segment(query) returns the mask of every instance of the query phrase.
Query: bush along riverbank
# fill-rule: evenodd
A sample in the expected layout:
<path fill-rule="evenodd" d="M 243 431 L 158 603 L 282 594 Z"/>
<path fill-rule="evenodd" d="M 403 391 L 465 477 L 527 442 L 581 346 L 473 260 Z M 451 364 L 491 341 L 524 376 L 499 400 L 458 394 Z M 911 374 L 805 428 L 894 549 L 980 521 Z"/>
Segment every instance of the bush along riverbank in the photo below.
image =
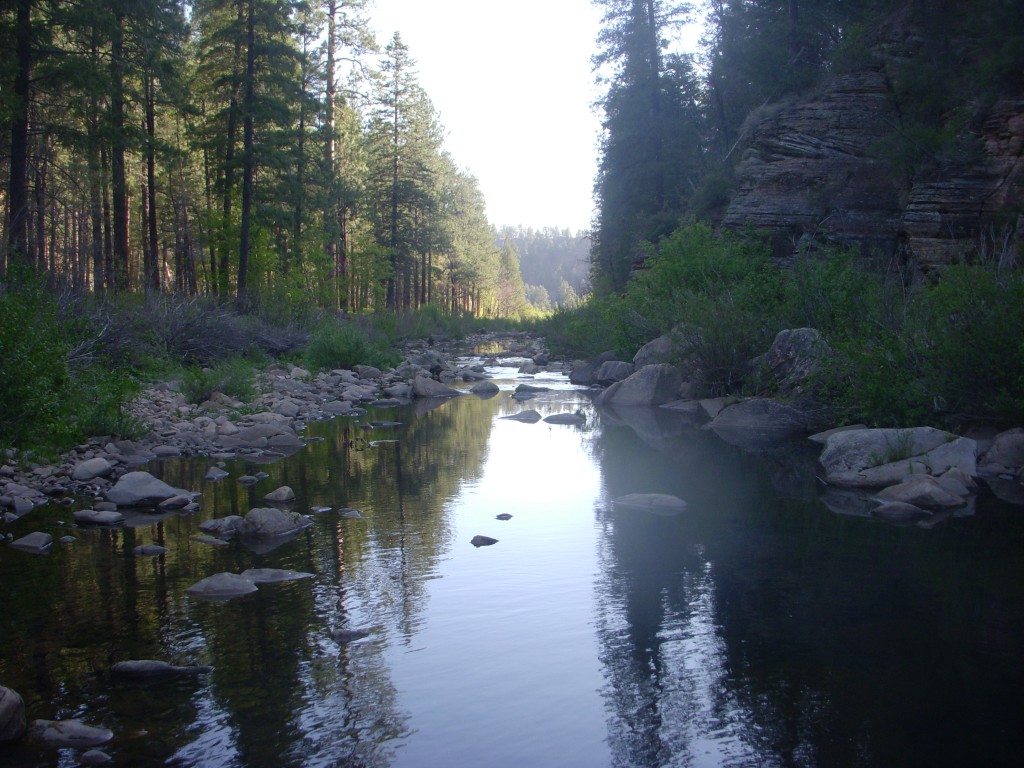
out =
<path fill-rule="evenodd" d="M 1006 500 L 1021 504 L 1024 445 L 1018 429 L 1024 418 L 1024 274 L 1004 265 L 958 265 L 913 280 L 897 271 L 872 271 L 854 254 L 838 252 L 800 257 L 783 266 L 769 258 L 767 245 L 756 237 L 719 233 L 697 224 L 683 227 L 650 251 L 643 271 L 635 276 L 624 294 L 593 299 L 576 312 L 558 313 L 540 328 L 554 352 L 582 358 L 570 374 L 574 383 L 604 387 L 596 403 L 609 408 L 656 405 L 688 413 L 724 438 L 748 448 L 763 449 L 778 441 L 814 436 L 825 445 L 819 477 L 830 486 L 880 489 L 926 476 L 937 479 L 956 469 L 944 482 L 962 501 L 945 500 L 945 507 L 955 509 L 971 498 L 977 479 Z M 881 514 L 924 515 L 943 506 L 911 494 L 914 510 L 883 509 Z M 878 494 L 859 494 L 858 511 L 875 511 Z M 827 467 L 841 444 L 849 448 L 837 469 Z"/>

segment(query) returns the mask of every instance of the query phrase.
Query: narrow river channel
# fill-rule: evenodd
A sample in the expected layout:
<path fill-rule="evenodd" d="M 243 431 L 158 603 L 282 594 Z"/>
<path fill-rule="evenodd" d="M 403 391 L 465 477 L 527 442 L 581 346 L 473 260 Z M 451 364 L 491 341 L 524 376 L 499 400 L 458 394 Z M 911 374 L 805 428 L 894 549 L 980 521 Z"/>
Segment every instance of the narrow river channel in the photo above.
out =
<path fill-rule="evenodd" d="M 372 411 L 362 419 L 401 423 L 368 430 L 349 417 L 307 425 L 308 445 L 293 457 L 264 465 L 227 461 L 227 479 L 204 481 L 210 460 L 170 460 L 147 468 L 174 486 L 202 491 L 199 511 L 190 515 L 137 516 L 121 529 L 72 528 L 69 508 L 44 506 L 9 527 L 15 536 L 37 529 L 76 537 L 43 556 L 0 547 L 0 683 L 23 694 L 31 718 L 77 718 L 115 732 L 105 749 L 117 766 L 487 768 L 651 768 L 655 766 L 949 766 L 1017 764 L 1024 751 L 1024 513 L 982 497 L 971 514 L 950 517 L 931 527 L 897 526 L 832 511 L 818 498 L 813 449 L 800 445 L 746 453 L 663 408 L 620 414 L 596 411 L 588 395 L 554 374 L 529 380 L 550 389 L 523 403 L 510 397 L 520 378 L 512 360 L 490 371 L 503 391 L 488 400 L 472 395 Z M 203 519 L 245 513 L 281 484 L 296 491 L 295 510 L 313 515 L 313 526 L 278 547 L 213 546 L 193 540 Z M 256 567 L 309 572 L 313 578 L 262 586 L 253 594 L 218 603 L 187 597 L 186 588 L 212 573 Z M 142 658 L 213 667 L 207 675 L 144 684 L 121 681 L 109 672 L 115 661 Z M 671 517 L 614 508 L 612 499 L 637 491 L 673 494 L 689 503 L 685 513 Z M 0 747 L 0 766 L 77 766 L 73 751 L 47 752 L 22 743 Z M 502 418 L 526 409 L 586 416 L 583 425 L 527 423 Z M 134 557 L 132 548 L 150 542 L 170 548 L 159 557 Z M 266 472 L 258 486 L 242 486 L 239 475 Z M 488 547 L 470 544 L 477 535 L 498 540 Z"/>

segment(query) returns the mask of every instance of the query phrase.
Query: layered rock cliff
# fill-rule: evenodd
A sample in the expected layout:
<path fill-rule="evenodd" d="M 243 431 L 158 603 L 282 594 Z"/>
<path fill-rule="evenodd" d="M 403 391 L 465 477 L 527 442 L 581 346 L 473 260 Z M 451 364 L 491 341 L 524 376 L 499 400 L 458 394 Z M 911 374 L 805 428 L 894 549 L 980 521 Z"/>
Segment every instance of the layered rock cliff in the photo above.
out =
<path fill-rule="evenodd" d="M 970 150 L 932 156 L 910 172 L 885 150 L 901 143 L 914 150 L 914 136 L 901 112 L 900 98 L 892 86 L 892 68 L 899 65 L 889 38 L 860 69 L 827 79 L 815 92 L 766 107 L 750 117 L 740 149 L 742 156 L 735 169 L 736 187 L 721 224 L 738 229 L 751 226 L 774 233 L 776 255 L 786 256 L 806 245 L 826 243 L 854 248 L 885 263 L 895 260 L 920 272 L 958 260 L 982 260 L 1020 263 L 1024 249 L 1024 91 L 978 94 L 959 111 L 971 113 L 956 137 L 957 146 Z M 899 57 L 909 56 L 905 41 L 914 37 L 903 31 Z M 949 124 L 933 126 L 945 130 L 954 124 L 951 116 Z"/>

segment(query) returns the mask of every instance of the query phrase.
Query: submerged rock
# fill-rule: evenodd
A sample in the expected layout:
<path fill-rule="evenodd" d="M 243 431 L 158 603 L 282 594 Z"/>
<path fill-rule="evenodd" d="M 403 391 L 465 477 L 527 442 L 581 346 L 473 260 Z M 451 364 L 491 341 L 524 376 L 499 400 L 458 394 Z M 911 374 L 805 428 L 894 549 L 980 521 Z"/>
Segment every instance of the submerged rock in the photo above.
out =
<path fill-rule="evenodd" d="M 97 746 L 107 743 L 113 738 L 113 732 L 108 729 L 90 726 L 78 720 L 71 720 L 57 721 L 37 719 L 31 725 L 29 729 L 29 736 L 31 740 L 46 747 L 55 748 L 75 748 L 79 749 Z"/>
<path fill-rule="evenodd" d="M 498 540 L 487 536 L 477 535 L 472 538 L 470 543 L 475 547 L 490 546 L 496 544 Z"/>
<path fill-rule="evenodd" d="M 167 548 L 159 545 L 151 544 L 146 544 L 144 545 L 137 546 L 133 549 L 133 553 L 138 556 L 157 556 L 171 551 Z"/>
<path fill-rule="evenodd" d="M 208 666 L 176 666 L 163 661 L 147 659 L 143 660 L 128 660 L 116 663 L 110 668 L 114 674 L 124 677 L 136 679 L 152 679 L 185 676 L 193 676 L 209 672 L 213 669 Z"/>
<path fill-rule="evenodd" d="M 272 491 L 264 496 L 264 500 L 273 503 L 284 503 L 294 501 L 296 497 L 293 489 L 288 486 L 282 486 Z"/>
<path fill-rule="evenodd" d="M 333 639 L 340 644 L 345 644 L 370 636 L 370 631 L 356 629 L 354 630 L 339 629 L 330 633 Z"/>
<path fill-rule="evenodd" d="M 512 519 L 513 515 L 509 513 L 503 513 L 496 515 L 496 519 L 500 520 L 505 521 Z"/>
<path fill-rule="evenodd" d="M 899 501 L 890 501 L 882 504 L 871 511 L 872 516 L 886 521 L 900 523 L 909 523 L 931 517 L 932 513 L 912 504 Z"/>
<path fill-rule="evenodd" d="M 633 493 L 613 500 L 613 506 L 617 509 L 631 511 L 642 511 L 661 516 L 672 516 L 680 514 L 686 510 L 687 504 L 684 500 L 672 495 L 656 493 Z"/>
<path fill-rule="evenodd" d="M 53 536 L 47 533 L 37 531 L 26 535 L 14 541 L 10 545 L 11 547 L 35 554 L 44 554 L 51 550 L 53 542 Z"/>
<path fill-rule="evenodd" d="M 227 572 L 222 572 L 203 579 L 187 589 L 185 593 L 197 598 L 213 600 L 223 600 L 246 595 L 257 591 L 256 584 L 240 575 Z"/>
<path fill-rule="evenodd" d="M 270 568 L 254 568 L 245 570 L 240 574 L 243 578 L 247 579 L 255 584 L 263 584 L 276 583 L 311 578 L 315 575 L 312 573 Z"/>

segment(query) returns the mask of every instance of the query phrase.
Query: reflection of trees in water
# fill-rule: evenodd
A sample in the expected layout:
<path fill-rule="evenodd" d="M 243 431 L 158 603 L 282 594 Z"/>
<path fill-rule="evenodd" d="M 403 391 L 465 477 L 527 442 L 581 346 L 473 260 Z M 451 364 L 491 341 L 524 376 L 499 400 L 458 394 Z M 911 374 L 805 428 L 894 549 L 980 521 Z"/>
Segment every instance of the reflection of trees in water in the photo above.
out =
<path fill-rule="evenodd" d="M 1000 694 L 1024 683 L 1024 664 L 1018 651 L 1024 636 L 1024 523 L 983 516 L 949 521 L 929 531 L 833 514 L 815 500 L 779 500 L 778 477 L 802 480 L 774 455 L 765 460 L 737 452 L 702 433 L 652 441 L 648 427 L 605 426 L 594 446 L 604 471 L 607 499 L 638 491 L 672 492 L 690 502 L 685 515 L 668 520 L 610 511 L 598 512 L 604 531 L 598 633 L 608 680 L 609 736 L 617 765 L 757 764 L 772 765 L 970 764 L 979 754 L 998 755 L 993 764 L 1011 762 L 1024 745 L 1013 722 L 1022 709 Z"/>

